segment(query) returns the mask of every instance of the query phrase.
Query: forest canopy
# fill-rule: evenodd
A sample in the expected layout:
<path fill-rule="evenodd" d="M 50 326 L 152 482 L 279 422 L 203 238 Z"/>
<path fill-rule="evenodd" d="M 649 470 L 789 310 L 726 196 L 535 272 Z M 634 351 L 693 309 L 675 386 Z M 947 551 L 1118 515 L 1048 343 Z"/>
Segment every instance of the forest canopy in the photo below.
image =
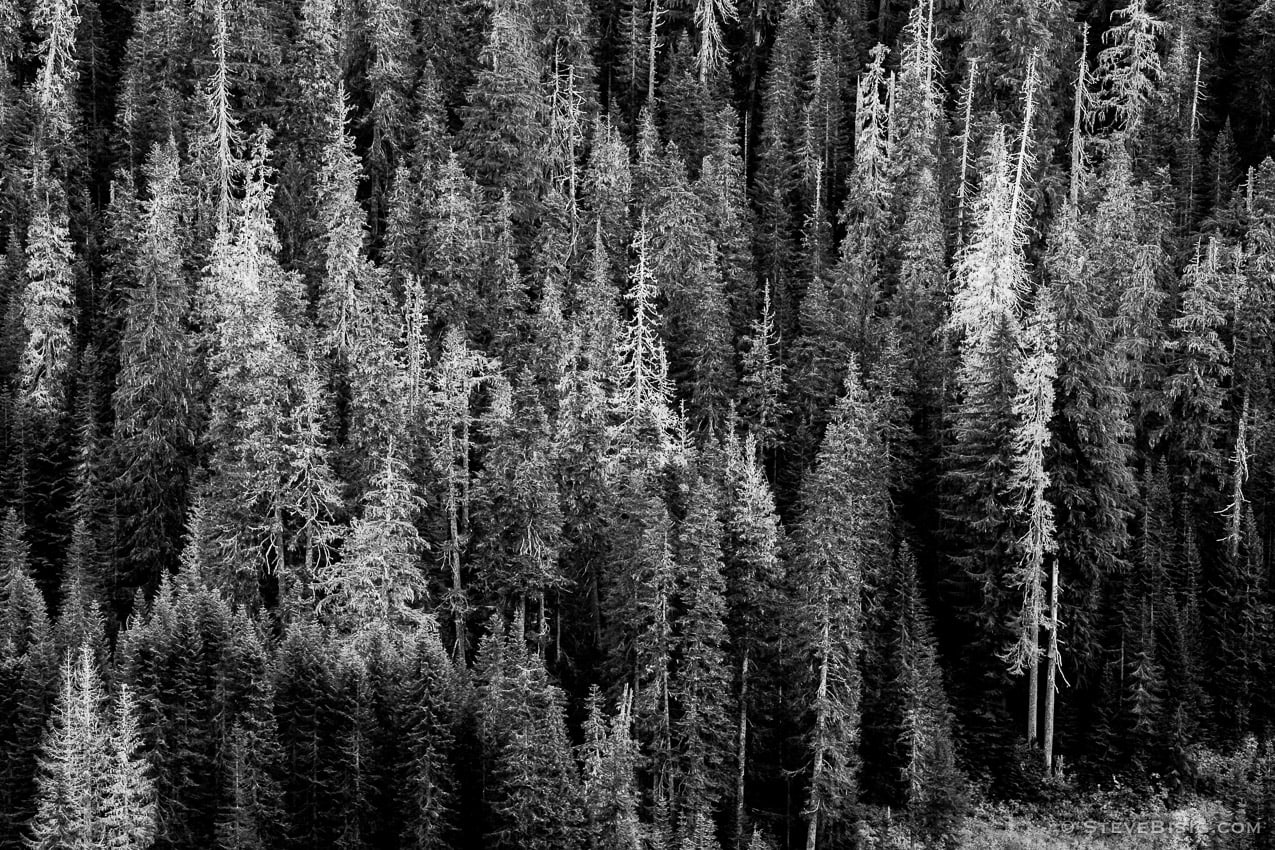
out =
<path fill-rule="evenodd" d="M 1211 793 L 1256 819 L 1275 809 L 1275 598 L 1269 557 L 1275 477 L 1275 5 L 1265 0 L 0 0 L 0 848 L 670 850 L 955 846 L 970 807 L 990 800 L 1053 801 L 1102 785 L 1168 802 Z"/>

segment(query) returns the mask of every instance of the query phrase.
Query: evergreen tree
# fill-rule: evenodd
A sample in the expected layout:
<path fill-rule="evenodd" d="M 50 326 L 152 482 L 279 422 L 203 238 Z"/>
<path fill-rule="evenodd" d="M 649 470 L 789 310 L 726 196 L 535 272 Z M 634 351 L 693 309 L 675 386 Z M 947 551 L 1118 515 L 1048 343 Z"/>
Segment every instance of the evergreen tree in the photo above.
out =
<path fill-rule="evenodd" d="M 453 637 L 456 658 L 462 662 L 466 659 L 468 600 L 463 563 L 470 532 L 469 521 L 472 482 L 471 461 L 472 432 L 477 418 L 473 408 L 474 393 L 489 377 L 496 364 L 480 353 L 469 348 L 460 329 L 450 328 L 445 335 L 441 352 L 430 377 L 429 397 L 431 412 L 424 422 L 435 476 L 440 490 L 439 499 L 446 524 L 441 536 L 443 540 L 443 565 L 449 585 L 442 607 L 450 611 L 455 633 Z"/>
<path fill-rule="evenodd" d="M 723 794 L 730 749 L 730 710 L 731 672 L 727 661 L 726 586 L 722 553 L 723 528 L 717 512 L 721 496 L 711 479 L 699 476 L 692 482 L 685 516 L 677 533 L 677 602 L 682 614 L 674 623 L 673 648 L 677 666 L 669 688 L 677 715 L 673 730 L 677 752 L 674 786 L 675 797 L 682 819 L 714 810 Z"/>
<path fill-rule="evenodd" d="M 540 658 L 523 644 L 523 623 L 517 618 L 510 629 L 497 619 L 480 647 L 475 665 L 477 729 L 487 781 L 483 792 L 485 840 L 492 848 L 578 848 L 583 846 L 583 808 L 580 785 L 566 730 L 562 692 L 549 679 Z"/>
<path fill-rule="evenodd" d="M 603 712 L 601 696 L 595 684 L 588 695 L 588 713 L 584 727 L 584 742 L 580 748 L 582 767 L 582 791 L 589 850 L 613 847 L 622 850 L 637 850 L 642 847 L 643 831 L 638 818 L 638 799 L 636 773 L 638 761 L 637 745 L 632 738 L 632 708 L 630 692 L 626 689 L 618 704 L 616 714 L 607 720 Z"/>
<path fill-rule="evenodd" d="M 862 645 L 862 593 L 877 583 L 871 573 L 886 541 L 888 512 L 882 448 L 876 412 L 865 394 L 854 364 L 850 365 L 845 392 L 834 411 L 813 471 L 807 477 L 802 490 L 803 511 L 797 533 L 798 553 L 792 578 L 801 615 L 794 621 L 793 641 L 809 669 L 809 678 L 802 683 L 798 706 L 806 721 L 810 759 L 807 813 L 807 850 L 832 844 L 853 822 L 856 803 L 861 677 L 858 658 Z"/>
<path fill-rule="evenodd" d="M 1049 293 L 1046 289 L 1038 294 L 1034 313 L 1024 336 L 1025 357 L 1018 377 L 1014 408 L 1018 421 L 1013 438 L 1015 455 L 1010 485 L 1019 497 L 1018 506 L 1026 530 L 1019 542 L 1021 549 L 1020 564 L 1011 575 L 1012 584 L 1022 589 L 1023 601 L 1017 620 L 1018 638 L 1005 654 L 1011 673 L 1018 675 L 1027 672 L 1029 680 L 1027 711 L 1027 739 L 1029 746 L 1036 744 L 1040 657 L 1039 634 L 1042 624 L 1054 632 L 1056 611 L 1045 616 L 1045 562 L 1056 550 L 1054 510 L 1046 495 L 1051 480 L 1044 460 L 1052 437 L 1048 426 L 1054 415 L 1054 383 L 1057 376 L 1055 317 Z M 1053 690 L 1053 664 L 1045 687 Z M 1058 642 L 1051 637 L 1051 662 Z"/>
<path fill-rule="evenodd" d="M 56 191 L 43 184 L 44 179 L 37 179 L 37 204 L 27 232 L 26 247 L 25 287 L 20 307 L 25 338 L 20 367 L 20 396 L 35 429 L 46 427 L 59 414 L 65 412 L 67 383 L 73 361 L 74 297 L 75 287 L 74 263 L 66 213 L 57 200 Z"/>
<path fill-rule="evenodd" d="M 478 183 L 495 198 L 506 192 L 511 197 L 514 220 L 525 227 L 536 219 L 543 188 L 535 158 L 542 149 L 546 132 L 545 109 L 540 84 L 542 68 L 530 38 L 532 32 L 526 0 L 492 0 L 486 39 L 480 58 L 480 68 L 466 100 L 464 138 L 467 161 Z"/>
<path fill-rule="evenodd" d="M 25 528 L 11 508 L 0 526 L 0 577 L 3 606 L 0 610 L 0 672 L 3 684 L 0 699 L 0 780 L 0 837 L 6 849 L 21 847 L 27 823 L 35 813 L 36 801 L 35 793 L 41 737 L 56 690 L 58 669 L 44 598 L 30 576 L 28 547 L 24 538 Z"/>
<path fill-rule="evenodd" d="M 414 524 L 419 502 L 402 461 L 396 458 L 392 445 L 385 457 L 381 472 L 373 479 L 371 491 L 364 497 L 364 514 L 354 520 L 344 542 L 341 560 L 324 564 L 317 577 L 316 590 L 320 597 L 319 608 L 339 633 L 357 638 L 378 627 L 418 625 L 426 617 L 421 607 L 428 597 L 428 584 L 421 566 L 421 554 L 425 545 Z"/>
<path fill-rule="evenodd" d="M 103 708 L 105 699 L 92 652 L 86 647 L 67 656 L 62 669 L 62 687 L 43 746 L 37 797 L 37 810 L 30 826 L 29 848 L 86 848 L 95 847 L 146 848 L 151 847 L 156 825 L 151 783 L 146 766 L 138 752 L 139 742 L 131 698 L 126 687 L 120 691 L 113 721 Z"/>
<path fill-rule="evenodd" d="M 483 426 L 489 447 L 484 458 L 484 468 L 475 484 L 476 532 L 483 541 L 474 554 L 481 559 L 483 580 L 507 608 L 512 604 L 525 613 L 530 602 L 539 607 L 539 628 L 546 629 L 545 612 L 547 594 L 565 584 L 559 565 L 562 542 L 563 515 L 552 471 L 553 458 L 548 419 L 537 401 L 530 397 L 530 387 L 519 387 L 512 399 L 508 395 L 494 402 Z"/>
<path fill-rule="evenodd" d="M 1028 284 L 1023 248 L 1026 205 L 1023 188 L 1013 171 L 1001 132 L 992 138 L 989 164 L 976 213 L 974 233 L 959 262 L 957 288 L 953 298 L 951 326 L 961 334 L 955 399 L 950 415 L 951 436 L 945 472 L 946 512 L 953 536 L 949 548 L 958 573 L 948 580 L 963 591 L 959 606 L 972 621 L 972 642 L 964 657 L 971 666 L 960 682 L 968 691 L 970 711 L 981 713 L 975 706 L 1004 685 L 1000 671 L 986 665 L 1007 641 L 1008 608 L 1004 590 L 1017 534 L 1007 490 L 1013 465 L 1014 400 L 1017 376 L 1021 367 L 1019 301 Z M 1004 734 L 1003 717 L 995 728 L 967 729 L 969 735 Z"/>
<path fill-rule="evenodd" d="M 233 233 L 219 228 L 204 288 L 211 325 L 209 368 L 213 382 L 206 439 L 214 446 L 209 471 L 200 489 L 214 546 L 209 567 L 218 582 L 237 599 L 253 605 L 259 599 L 261 577 L 274 575 L 282 565 L 286 544 L 283 526 L 285 443 L 289 377 L 295 368 L 295 354 L 288 344 L 289 319 L 296 314 L 295 279 L 281 270 L 275 255 L 278 243 L 268 211 L 272 192 L 265 158 L 265 138 L 259 138 L 251 161 L 250 177 Z"/>
<path fill-rule="evenodd" d="M 115 417 L 113 444 L 118 475 L 114 482 L 115 502 L 123 521 L 121 561 L 133 565 L 124 581 L 131 586 L 157 587 L 159 577 L 175 567 L 195 449 L 198 416 L 193 357 L 185 326 L 190 293 L 183 273 L 181 210 L 183 201 L 176 147 L 171 144 L 153 150 L 146 170 L 149 193 L 142 216 L 143 239 L 136 258 L 137 287 L 126 295 L 124 332 L 120 342 L 120 370 L 112 399 Z"/>
<path fill-rule="evenodd" d="M 750 334 L 744 339 L 745 349 L 741 356 L 740 414 L 763 451 L 772 451 L 778 447 L 783 421 L 788 411 L 784 398 L 786 394 L 783 363 L 779 361 L 776 350 L 779 342 L 768 285 L 764 290 L 760 316 L 753 322 Z"/>

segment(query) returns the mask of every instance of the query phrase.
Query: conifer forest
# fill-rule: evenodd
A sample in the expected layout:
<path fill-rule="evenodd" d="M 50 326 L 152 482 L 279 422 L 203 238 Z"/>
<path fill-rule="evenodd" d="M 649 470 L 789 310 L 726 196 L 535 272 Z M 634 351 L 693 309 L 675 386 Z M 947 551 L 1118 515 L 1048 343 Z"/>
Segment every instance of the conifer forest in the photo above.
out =
<path fill-rule="evenodd" d="M 0 0 L 0 850 L 829 850 L 1275 846 L 1275 0 Z M 1118 817 L 1164 827 L 1138 844 Z"/>

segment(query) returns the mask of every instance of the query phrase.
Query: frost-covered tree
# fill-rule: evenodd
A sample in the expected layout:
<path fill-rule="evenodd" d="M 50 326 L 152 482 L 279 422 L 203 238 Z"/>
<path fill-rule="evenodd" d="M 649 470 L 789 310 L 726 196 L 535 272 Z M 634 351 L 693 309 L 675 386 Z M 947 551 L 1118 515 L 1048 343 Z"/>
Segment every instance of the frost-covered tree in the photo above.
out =
<path fill-rule="evenodd" d="M 20 365 L 20 396 L 23 406 L 37 423 L 65 411 L 67 386 L 74 356 L 73 350 L 75 271 L 66 210 L 58 201 L 58 195 L 47 186 L 39 186 L 34 212 L 27 230 L 25 280 L 20 309 L 25 336 Z"/>
<path fill-rule="evenodd" d="M 1098 74 L 1101 87 L 1100 107 L 1109 113 L 1115 129 L 1135 140 L 1143 123 L 1159 96 L 1158 84 L 1162 73 L 1160 42 L 1166 31 L 1166 24 L 1152 14 L 1144 0 L 1130 0 L 1123 8 L 1113 10 L 1112 17 L 1119 20 L 1103 35 L 1107 45 L 1098 55 Z"/>
<path fill-rule="evenodd" d="M 273 575 L 283 564 L 286 542 L 283 520 L 289 378 L 295 370 L 296 356 L 289 344 L 289 324 L 296 311 L 296 280 L 279 266 L 276 254 L 279 245 L 269 211 L 272 192 L 264 138 L 259 138 L 250 165 L 248 183 L 232 233 L 219 228 L 203 288 L 204 308 L 210 321 L 209 368 L 213 381 L 206 438 L 215 447 L 209 472 L 200 489 L 214 546 L 209 568 L 236 598 L 255 602 L 261 577 Z"/>
<path fill-rule="evenodd" d="M 1010 576 L 1012 585 L 1022 590 L 1022 604 L 1016 621 L 1017 639 L 1004 655 L 1012 674 L 1028 673 L 1027 740 L 1030 746 L 1036 744 L 1040 659 L 1039 634 L 1042 623 L 1053 632 L 1055 624 L 1045 615 L 1045 564 L 1056 548 L 1053 506 L 1047 496 L 1050 480 L 1046 457 L 1051 438 L 1050 423 L 1054 415 L 1054 382 L 1057 376 L 1055 319 L 1049 291 L 1043 289 L 1037 295 L 1037 303 L 1024 337 L 1025 356 L 1017 380 L 1014 411 L 1018 420 L 1013 439 L 1015 456 L 1010 485 L 1018 495 L 1018 507 L 1026 530 L 1019 543 L 1021 550 L 1019 565 Z M 1055 687 L 1051 680 L 1045 687 Z"/>
<path fill-rule="evenodd" d="M 470 605 L 467 595 L 463 564 L 469 534 L 472 481 L 471 454 L 473 434 L 477 420 L 474 397 L 478 388 L 488 380 L 497 364 L 468 346 L 461 329 L 449 328 L 443 340 L 442 349 L 431 372 L 429 395 L 430 410 L 425 426 L 433 464 L 433 473 L 441 490 L 439 496 L 446 526 L 443 533 L 442 562 L 449 588 L 441 606 L 450 612 L 454 630 L 454 648 L 458 659 L 465 658 L 467 642 L 467 618 Z"/>
<path fill-rule="evenodd" d="M 672 389 L 668 374 L 668 360 L 661 334 L 662 323 L 656 301 L 658 291 L 651 262 L 647 228 L 644 222 L 633 237 L 635 260 L 631 273 L 631 286 L 626 295 L 631 304 L 632 315 L 612 356 L 619 362 L 616 369 L 619 385 L 614 404 L 622 423 L 617 436 L 619 452 L 634 454 L 633 463 L 657 466 L 666 460 L 672 448 L 673 411 Z"/>
<path fill-rule="evenodd" d="M 315 585 L 320 610 L 339 633 L 358 637 L 369 629 L 420 625 L 426 616 L 424 609 L 428 599 L 428 579 L 423 567 L 424 542 L 414 524 L 420 503 L 403 461 L 396 457 L 391 445 L 366 497 L 362 514 L 353 521 L 343 543 L 341 560 L 325 563 L 319 571 Z"/>
<path fill-rule="evenodd" d="M 155 810 L 148 767 L 139 752 L 139 738 L 132 698 L 126 686 L 121 689 L 112 718 L 105 708 L 105 696 L 92 651 L 86 647 L 68 654 L 62 668 L 62 686 L 44 742 L 37 796 L 38 804 L 27 845 L 35 850 L 112 847 L 124 850 L 144 850 L 152 845 L 155 829 Z"/>

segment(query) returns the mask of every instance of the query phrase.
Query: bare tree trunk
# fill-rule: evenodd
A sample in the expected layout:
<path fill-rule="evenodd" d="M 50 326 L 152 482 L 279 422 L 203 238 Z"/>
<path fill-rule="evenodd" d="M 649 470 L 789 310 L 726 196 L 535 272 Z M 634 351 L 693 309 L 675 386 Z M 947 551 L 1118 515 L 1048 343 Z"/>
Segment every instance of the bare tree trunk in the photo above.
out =
<path fill-rule="evenodd" d="M 963 108 L 964 114 L 964 124 L 961 142 L 961 150 L 960 169 L 958 189 L 958 226 L 957 230 L 958 242 L 963 242 L 964 225 L 967 205 L 968 183 L 969 153 L 971 134 L 973 89 L 977 67 L 977 59 L 970 62 Z"/>
<path fill-rule="evenodd" d="M 811 778 L 806 850 L 816 850 L 818 823 L 822 805 L 820 786 L 824 770 L 824 763 L 826 747 L 825 732 L 826 718 L 823 707 L 826 701 L 828 688 L 830 642 L 829 625 L 825 622 L 822 630 L 823 656 L 821 661 L 819 684 L 817 694 L 817 703 L 820 707 L 816 720 L 815 745 Z"/>
<path fill-rule="evenodd" d="M 454 655 L 464 667 L 466 655 L 466 628 L 464 606 L 464 591 L 459 552 L 460 547 L 459 508 L 456 492 L 455 477 L 455 468 L 453 464 L 448 475 L 448 504 L 449 536 L 447 556 L 450 566 L 452 582 L 452 603 L 455 632 Z"/>
<path fill-rule="evenodd" d="M 1058 635 L 1058 571 L 1057 558 L 1052 560 L 1050 590 L 1050 629 L 1045 704 L 1044 731 L 1044 764 L 1046 775 L 1053 771 L 1053 761 L 1055 706 L 1059 660 Z"/>
<path fill-rule="evenodd" d="M 657 38 L 659 19 L 659 0 L 651 0 L 651 7 L 650 28 L 648 48 L 648 72 L 647 105 L 653 109 L 655 100 L 656 59 L 657 49 Z"/>
<path fill-rule="evenodd" d="M 1029 669 L 1029 683 L 1027 709 L 1027 743 L 1029 747 L 1033 747 L 1037 744 L 1040 666 L 1038 657 L 1033 654 Z M 1037 622 L 1032 625 L 1032 648 L 1034 654 L 1039 644 L 1040 624 Z"/>
<path fill-rule="evenodd" d="M 1078 73 L 1074 96 L 1074 107 L 1071 150 L 1070 201 L 1073 211 L 1079 210 L 1079 195 L 1080 181 L 1084 170 L 1083 135 L 1083 127 L 1085 119 L 1085 106 L 1087 95 L 1087 52 L 1088 24 L 1082 25 L 1082 48 L 1078 63 Z"/>
<path fill-rule="evenodd" d="M 742 656 L 740 666 L 740 686 L 738 716 L 737 765 L 735 797 L 735 825 L 737 850 L 743 850 L 745 838 L 744 834 L 745 802 L 745 788 L 747 757 L 747 726 L 748 720 L 747 709 L 749 657 L 746 648 Z"/>

